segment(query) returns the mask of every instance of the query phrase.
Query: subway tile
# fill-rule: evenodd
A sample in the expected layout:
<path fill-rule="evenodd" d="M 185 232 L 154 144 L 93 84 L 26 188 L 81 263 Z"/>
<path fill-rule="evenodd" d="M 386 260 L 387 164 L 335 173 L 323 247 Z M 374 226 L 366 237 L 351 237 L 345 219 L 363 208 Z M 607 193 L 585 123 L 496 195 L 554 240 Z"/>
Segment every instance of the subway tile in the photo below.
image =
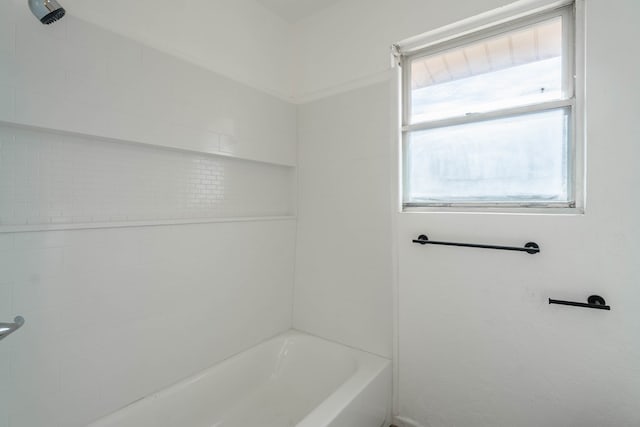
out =
<path fill-rule="evenodd" d="M 252 163 L 228 158 L 163 150 L 130 144 L 118 144 L 95 141 L 90 138 L 50 134 L 38 131 L 13 131 L 13 138 L 3 138 L 2 155 L 11 160 L 2 171 L 8 178 L 7 191 L 0 191 L 0 206 L 11 206 L 10 212 L 2 213 L 4 224 L 64 224 L 78 222 L 78 218 L 85 218 L 80 222 L 118 221 L 156 219 L 176 219 L 229 216 L 257 216 L 290 213 L 293 198 L 292 177 L 290 168 Z M 157 131 L 169 144 L 190 150 L 216 153 L 220 151 L 220 135 L 206 130 L 174 125 Z M 123 130 L 117 123 L 130 123 L 130 127 L 125 126 L 124 133 L 143 132 L 143 126 L 123 114 L 119 118 L 113 113 L 101 115 L 100 129 L 96 128 L 87 112 L 77 111 L 76 118 L 86 114 L 87 132 L 109 132 L 113 129 Z M 64 233 L 39 235 L 17 234 L 18 248 L 57 247 L 64 245 Z M 225 147 L 238 144 L 230 137 L 224 136 Z M 1 126 L 10 136 L 12 131 Z M 112 126 L 104 126 L 109 119 Z"/>
<path fill-rule="evenodd" d="M 106 79 L 108 72 L 108 65 L 109 59 L 105 56 L 105 52 L 97 46 L 86 46 L 71 45 L 64 51 L 66 55 L 64 67 L 66 69 L 68 78 L 71 85 L 77 85 L 79 79 Z M 109 90 L 105 86 L 104 90 Z"/>
<path fill-rule="evenodd" d="M 15 90 L 15 120 L 19 123 L 23 123 L 46 128 L 64 130 L 74 130 L 76 128 L 73 122 L 73 117 L 69 114 L 71 106 L 66 101 L 64 88 L 58 86 L 46 87 Z"/>
<path fill-rule="evenodd" d="M 137 44 L 132 42 L 131 40 L 110 30 L 74 16 L 71 15 L 65 18 L 68 28 L 68 42 L 76 46 L 80 46 L 92 48 L 102 52 L 107 52 L 116 49 L 127 49 L 133 46 L 137 46 Z"/>
<path fill-rule="evenodd" d="M 67 337 L 61 359 L 60 366 L 61 371 L 60 382 L 60 405 L 59 418 L 62 426 L 85 426 L 98 417 L 112 411 L 100 398 L 101 391 L 98 386 L 98 381 L 101 377 L 104 364 L 101 358 L 96 356 L 100 350 L 94 343 L 102 339 L 98 331 L 93 339 L 86 339 L 87 330 L 82 333 Z"/>
<path fill-rule="evenodd" d="M 8 251 L 9 250 L 13 248 L 14 240 L 14 234 L 0 234 L 0 252 Z"/>
<path fill-rule="evenodd" d="M 65 239 L 66 233 L 63 231 L 50 231 L 52 232 L 32 233 L 17 233 L 13 234 L 14 247 L 17 249 L 41 249 L 59 247 L 65 246 Z M 0 242 L 2 238 L 2 235 L 0 235 Z"/>
<path fill-rule="evenodd" d="M 221 135 L 220 140 L 220 151 L 224 153 L 236 154 L 238 150 L 238 140 L 232 136 L 226 135 Z"/>
<path fill-rule="evenodd" d="M 7 322 L 12 320 L 14 311 L 12 307 L 13 297 L 12 298 L 13 290 L 11 284 L 0 284 L 0 322 Z"/>
<path fill-rule="evenodd" d="M 15 86 L 15 80 L 18 74 L 17 67 L 14 55 L 3 51 L 0 48 L 0 86 L 13 87 Z"/>
<path fill-rule="evenodd" d="M 57 322 L 61 320 L 63 312 L 72 312 L 71 308 L 78 306 L 92 305 L 94 296 L 94 288 L 90 286 L 90 278 L 76 273 L 72 274 L 63 274 L 57 277 L 45 278 L 38 282 L 23 281 L 14 283 L 12 295 L 13 311 L 17 313 L 28 314 L 36 313 L 40 316 L 46 315 L 52 320 Z"/>
<path fill-rule="evenodd" d="M 0 54 L 13 54 L 15 51 L 15 25 L 12 21 L 10 16 L 5 16 L 0 10 Z"/>
<path fill-rule="evenodd" d="M 8 413 L 9 423 L 9 427 L 37 427 L 41 426 L 54 427 L 67 427 L 59 424 L 57 421 L 59 413 L 59 406 L 57 402 L 58 395 L 54 394 L 55 398 L 40 396 L 36 399 L 32 398 L 30 407 L 17 409 L 12 407 Z"/>
<path fill-rule="evenodd" d="M 0 271 L 13 281 L 27 281 L 36 283 L 48 277 L 55 276 L 61 272 L 63 267 L 62 256 L 62 250 L 59 248 L 50 248 L 41 250 L 15 250 L 11 251 L 4 257 L 0 257 Z"/>
<path fill-rule="evenodd" d="M 14 3 L 11 1 L 2 1 L 4 2 L 0 2 L 0 16 L 4 17 L 8 22 L 13 22 L 15 18 L 14 13 Z"/>
<path fill-rule="evenodd" d="M 4 85 L 0 81 L 0 121 L 13 121 L 15 118 L 15 108 L 16 102 L 15 89 L 10 86 Z"/>
<path fill-rule="evenodd" d="M 9 427 L 9 403 L 11 391 L 9 380 L 9 357 L 7 351 L 0 350 L 0 427 Z"/>
<path fill-rule="evenodd" d="M 0 111 L 7 120 L 15 120 L 25 124 L 174 147 L 198 150 L 204 145 L 204 152 L 217 152 L 213 134 L 224 133 L 243 142 L 224 152 L 253 159 L 295 163 L 295 107 L 251 89 L 173 56 L 147 47 L 71 15 L 53 27 L 33 26 L 33 17 L 21 7 L 14 40 L 15 56 L 10 61 L 12 70 L 0 74 L 0 85 L 7 79 L 11 85 L 0 98 L 5 104 Z M 183 135 L 177 132 L 166 138 L 162 131 L 153 138 L 147 138 L 135 124 L 148 119 L 147 125 L 155 125 L 175 118 L 177 125 L 188 127 L 190 135 Z M 44 38 L 57 42 L 56 50 L 40 42 Z M 40 79 L 40 71 L 46 63 L 48 79 Z M 143 94 L 154 94 L 153 101 L 142 103 Z M 128 121 L 118 113 L 139 115 L 136 119 Z M 81 84 L 81 80 L 95 81 L 94 87 Z M 204 129 L 212 134 L 203 134 L 192 129 Z M 10 97 L 12 86 L 16 86 L 16 92 Z M 59 82 L 52 89 L 50 81 Z"/>
<path fill-rule="evenodd" d="M 20 332 L 11 337 L 11 344 L 9 386 L 11 390 L 9 401 L 10 407 L 9 416 L 10 426 L 35 426 L 57 424 L 55 420 L 60 409 L 58 401 L 60 386 L 59 352 L 55 341 L 46 337 L 32 335 L 28 333 L 29 324 L 25 323 Z"/>
<path fill-rule="evenodd" d="M 287 328 L 290 321 L 291 290 L 289 266 L 293 258 L 294 222 L 241 223 L 103 230 L 83 230 L 64 233 L 65 238 L 19 239 L 20 248 L 55 245 L 44 249 L 14 249 L 24 254 L 64 250 L 65 271 L 57 276 L 35 282 L 28 280 L 15 284 L 15 304 L 25 315 L 28 324 L 13 338 L 11 356 L 16 358 L 10 373 L 10 386 L 20 381 L 9 415 L 12 425 L 40 425 L 48 417 L 50 425 L 79 426 L 190 375 L 238 350 Z M 194 353 L 182 358 L 180 348 L 190 347 Z M 247 248 L 242 242 L 249 238 L 256 240 L 255 247 Z M 167 348 L 166 336 L 173 336 L 177 341 Z M 211 334 L 211 342 L 203 342 L 201 334 Z M 245 269 L 246 259 L 252 259 L 252 269 Z M 186 322 L 195 326 L 186 332 L 182 325 Z M 224 323 L 225 331 L 210 326 Z M 243 261 L 233 254 L 244 251 Z M 245 329 L 251 329 L 251 334 L 242 334 Z M 210 277 L 217 277 L 213 287 Z M 29 409 L 38 409 L 35 415 Z M 228 332 L 238 336 L 230 338 Z"/>
<path fill-rule="evenodd" d="M 66 24 L 64 19 L 51 26 L 37 25 L 33 25 L 31 14 L 31 18 L 28 23 L 17 22 L 16 26 L 15 47 L 16 60 L 20 63 L 28 63 L 34 66 L 43 69 L 47 69 L 48 74 L 51 69 L 60 67 L 65 69 L 65 62 L 68 58 L 68 52 L 69 48 L 64 39 L 66 38 Z M 55 49 L 52 49 L 52 44 L 55 44 Z M 44 39 L 48 43 L 43 43 Z"/>
<path fill-rule="evenodd" d="M 133 90 L 138 90 L 142 93 L 140 86 L 146 77 L 143 72 L 142 65 L 142 55 L 143 48 L 139 45 L 122 43 L 104 52 L 108 56 L 107 71 L 110 81 L 110 85 L 117 87 L 124 87 Z"/>
<path fill-rule="evenodd" d="M 40 127 L 97 136 L 83 137 L 56 132 L 20 130 L 0 124 L 0 217 L 1 225 L 167 219 L 290 214 L 293 197 L 291 169 L 212 155 L 219 152 L 261 159 L 290 159 L 296 151 L 289 147 L 290 133 L 295 134 L 295 108 L 171 56 L 148 48 L 70 15 L 52 27 L 39 26 L 24 6 L 12 21 L 18 24 L 0 31 L 0 60 L 11 64 L 0 71 L 0 119 Z M 194 373 L 290 326 L 293 249 L 295 222 L 246 223 L 0 234 L 0 314 L 24 314 L 27 324 L 0 349 L 0 427 L 77 427 Z M 124 143 L 129 140 L 193 151 L 188 152 Z M 38 78 L 44 63 L 47 67 L 49 80 Z M 260 244 L 248 249 L 243 242 L 255 238 Z M 167 335 L 176 338 L 178 345 L 167 346 Z M 51 40 L 58 48 L 40 44 L 43 39 Z M 195 351 L 184 357 L 182 351 L 186 346 Z M 121 140 L 107 142 L 99 136 Z M 195 326 L 184 330 L 185 321 Z M 50 88 L 51 80 L 61 83 Z"/>

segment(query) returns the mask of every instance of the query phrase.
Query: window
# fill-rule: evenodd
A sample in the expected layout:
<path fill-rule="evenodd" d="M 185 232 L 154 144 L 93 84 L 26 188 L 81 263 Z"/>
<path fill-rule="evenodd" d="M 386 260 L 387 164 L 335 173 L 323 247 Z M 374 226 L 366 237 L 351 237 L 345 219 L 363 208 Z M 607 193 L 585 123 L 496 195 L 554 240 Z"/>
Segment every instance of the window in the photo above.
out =
<path fill-rule="evenodd" d="M 571 5 L 472 33 L 458 38 L 402 54 L 403 82 L 403 202 L 404 208 L 421 207 L 576 207 L 576 167 L 574 66 L 574 13 Z"/>

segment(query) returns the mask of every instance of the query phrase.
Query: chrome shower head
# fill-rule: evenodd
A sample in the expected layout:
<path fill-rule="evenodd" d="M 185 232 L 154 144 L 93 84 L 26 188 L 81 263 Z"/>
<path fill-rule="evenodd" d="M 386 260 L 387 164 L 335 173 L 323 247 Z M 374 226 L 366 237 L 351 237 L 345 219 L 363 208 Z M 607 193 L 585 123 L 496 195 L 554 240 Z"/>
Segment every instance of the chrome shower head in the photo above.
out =
<path fill-rule="evenodd" d="M 6 337 L 11 334 L 24 325 L 25 321 L 21 316 L 16 316 L 13 323 L 0 323 L 0 341 Z"/>
<path fill-rule="evenodd" d="M 60 19 L 65 15 L 65 11 L 56 0 L 28 0 L 29 6 L 33 14 L 44 24 L 48 25 Z"/>

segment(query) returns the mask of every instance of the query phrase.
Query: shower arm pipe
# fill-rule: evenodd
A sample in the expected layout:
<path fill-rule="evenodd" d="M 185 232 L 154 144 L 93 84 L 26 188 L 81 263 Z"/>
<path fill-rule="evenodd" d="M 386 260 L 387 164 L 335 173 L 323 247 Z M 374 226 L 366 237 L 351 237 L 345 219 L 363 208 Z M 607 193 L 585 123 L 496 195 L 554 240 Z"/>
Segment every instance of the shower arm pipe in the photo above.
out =
<path fill-rule="evenodd" d="M 1 340 L 12 334 L 23 326 L 25 322 L 24 318 L 20 316 L 16 316 L 13 323 L 0 323 L 0 340 Z"/>
<path fill-rule="evenodd" d="M 528 242 L 522 247 L 507 246 L 484 244 L 478 244 L 454 242 L 436 241 L 429 240 L 426 235 L 420 235 L 418 239 L 412 240 L 413 243 L 417 243 L 423 245 L 427 244 L 449 246 L 477 248 L 524 252 L 531 254 L 536 254 L 540 252 L 540 248 L 538 244 L 534 242 Z"/>

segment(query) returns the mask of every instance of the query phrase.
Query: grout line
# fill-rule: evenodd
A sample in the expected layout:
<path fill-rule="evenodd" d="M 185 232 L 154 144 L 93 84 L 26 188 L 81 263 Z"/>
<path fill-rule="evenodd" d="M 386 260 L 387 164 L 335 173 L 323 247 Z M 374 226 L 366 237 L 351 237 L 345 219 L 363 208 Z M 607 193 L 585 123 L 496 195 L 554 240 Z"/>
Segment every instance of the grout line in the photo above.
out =
<path fill-rule="evenodd" d="M 291 308 L 291 316 L 290 323 L 292 330 L 295 326 L 296 290 L 297 290 L 298 254 L 298 238 L 300 223 L 298 216 L 299 212 L 301 191 L 300 180 L 300 170 L 299 166 L 300 162 L 300 136 L 299 125 L 300 107 L 296 105 L 296 154 L 296 167 L 294 171 L 294 192 L 293 199 L 294 205 L 293 209 L 296 217 L 294 236 L 294 243 L 293 247 L 294 251 L 293 262 L 292 293 Z"/>

